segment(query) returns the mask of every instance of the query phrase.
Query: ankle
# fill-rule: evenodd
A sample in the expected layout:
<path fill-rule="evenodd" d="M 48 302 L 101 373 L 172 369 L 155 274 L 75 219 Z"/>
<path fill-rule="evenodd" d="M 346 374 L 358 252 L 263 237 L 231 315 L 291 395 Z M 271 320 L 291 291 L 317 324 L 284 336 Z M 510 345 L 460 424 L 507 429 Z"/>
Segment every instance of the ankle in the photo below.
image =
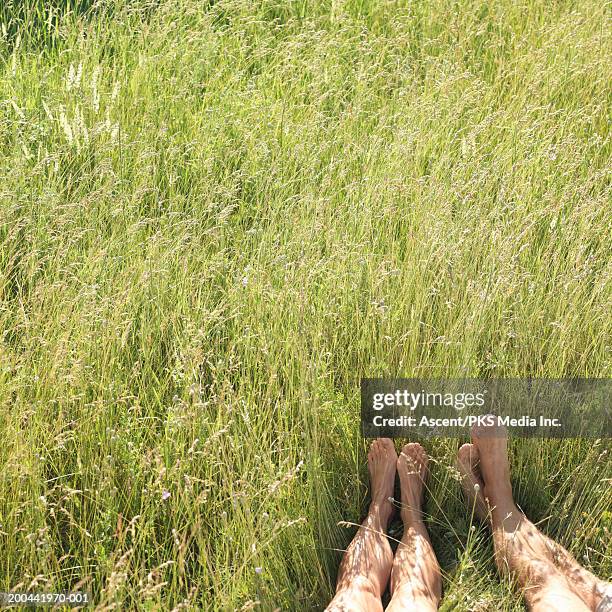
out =
<path fill-rule="evenodd" d="M 501 505 L 506 506 L 510 504 L 514 505 L 511 482 L 509 480 L 503 480 L 492 485 L 485 485 L 483 493 L 485 497 L 489 502 L 491 506 Z"/>
<path fill-rule="evenodd" d="M 423 522 L 423 514 L 421 508 L 403 507 L 400 514 L 404 525 L 407 526 Z"/>
<path fill-rule="evenodd" d="M 376 522 L 379 522 L 386 527 L 393 513 L 393 506 L 392 502 L 388 500 L 379 500 L 371 502 L 368 513 L 368 518 Z"/>

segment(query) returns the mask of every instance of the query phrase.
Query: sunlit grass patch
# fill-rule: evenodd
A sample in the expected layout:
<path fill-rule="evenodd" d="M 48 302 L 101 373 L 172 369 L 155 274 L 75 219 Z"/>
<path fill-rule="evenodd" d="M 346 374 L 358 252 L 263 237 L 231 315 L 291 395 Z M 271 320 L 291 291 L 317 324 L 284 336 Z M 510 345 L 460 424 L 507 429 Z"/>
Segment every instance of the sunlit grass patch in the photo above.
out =
<path fill-rule="evenodd" d="M 354 532 L 339 522 L 359 523 L 367 501 L 367 475 L 358 424 L 358 389 L 361 376 L 610 376 L 610 356 L 610 35 L 605 2 L 424 2 L 196 1 L 130 2 L 110 0 L 47 15 L 41 3 L 3 4 L 0 52 L 0 266 L 0 584 L 3 589 L 89 589 L 101 607 L 129 608 L 321 609 L 330 598 L 342 550 Z M 532 520 L 603 578 L 612 574 L 609 442 L 533 440 L 511 444 L 515 496 Z M 425 512 L 445 577 L 443 610 L 520 610 L 523 604 L 495 571 L 488 534 L 471 522 L 453 469 L 457 440 L 424 441 L 433 461 Z"/>

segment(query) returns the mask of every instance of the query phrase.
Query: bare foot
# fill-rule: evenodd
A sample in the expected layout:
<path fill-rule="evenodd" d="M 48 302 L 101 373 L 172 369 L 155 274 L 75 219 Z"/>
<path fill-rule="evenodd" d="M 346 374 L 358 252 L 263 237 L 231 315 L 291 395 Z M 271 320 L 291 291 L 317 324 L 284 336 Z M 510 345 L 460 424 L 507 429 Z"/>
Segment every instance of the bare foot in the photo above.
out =
<path fill-rule="evenodd" d="M 411 519 L 421 519 L 421 510 L 423 501 L 424 483 L 427 475 L 428 465 L 428 458 L 426 453 L 422 446 L 418 443 L 408 443 L 403 448 L 397 462 L 397 469 L 400 479 L 402 508 L 401 512 L 404 523 L 409 523 Z"/>
<path fill-rule="evenodd" d="M 371 490 L 371 502 L 370 509 L 379 511 L 387 521 L 390 517 L 393 511 L 393 505 L 390 499 L 393 495 L 397 461 L 397 456 L 394 445 L 391 439 L 387 438 L 378 438 L 372 444 L 368 453 L 368 468 L 370 476 Z"/>
<path fill-rule="evenodd" d="M 503 502 L 512 502 L 512 493 L 507 446 L 507 431 L 505 427 L 497 424 L 492 425 L 478 426 L 473 427 L 471 433 L 472 443 L 478 449 L 480 472 L 484 485 L 483 494 L 493 506 Z"/>
<path fill-rule="evenodd" d="M 401 512 L 404 528 L 402 539 L 397 548 L 393 564 L 390 587 L 392 598 L 387 610 L 391 612 L 397 612 L 405 610 L 436 611 L 441 595 L 441 580 L 440 569 L 425 525 L 422 519 L 422 507 L 425 481 L 428 470 L 428 455 L 419 443 L 409 443 L 404 446 L 397 462 L 397 467 L 401 484 L 402 507 Z"/>
<path fill-rule="evenodd" d="M 496 424 L 489 426 L 473 427 L 472 432 L 472 444 L 465 444 L 458 451 L 458 467 L 462 474 L 464 492 L 479 514 L 483 508 L 491 520 L 496 562 L 501 573 L 511 572 L 523 590 L 528 610 L 572 610 L 572 612 L 592 610 L 599 605 L 604 595 L 605 583 L 580 566 L 564 548 L 543 534 L 519 511 L 512 498 L 507 449 L 507 431 L 505 427 Z"/>
<path fill-rule="evenodd" d="M 381 596 L 388 583 L 393 561 L 393 553 L 386 535 L 387 525 L 393 511 L 393 505 L 390 499 L 393 494 L 397 457 L 393 442 L 388 438 L 380 438 L 372 442 L 368 454 L 368 465 L 371 487 L 371 501 L 368 514 L 345 552 L 339 569 L 335 595 L 327 610 L 337 612 L 349 610 L 370 610 L 383 612 Z"/>
<path fill-rule="evenodd" d="M 466 500 L 470 512 L 474 511 L 476 515 L 480 520 L 484 520 L 488 517 L 489 511 L 484 495 L 484 484 L 480 470 L 480 459 L 478 448 L 472 444 L 465 444 L 458 450 L 457 461 L 457 466 L 462 478 L 461 484 Z"/>

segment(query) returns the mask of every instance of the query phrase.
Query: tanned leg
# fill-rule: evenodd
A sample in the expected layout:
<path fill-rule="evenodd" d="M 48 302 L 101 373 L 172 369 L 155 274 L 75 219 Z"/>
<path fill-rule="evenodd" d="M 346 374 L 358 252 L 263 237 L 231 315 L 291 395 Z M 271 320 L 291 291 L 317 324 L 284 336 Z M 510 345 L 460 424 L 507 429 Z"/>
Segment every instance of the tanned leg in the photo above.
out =
<path fill-rule="evenodd" d="M 496 559 L 500 571 L 510 573 L 516 577 L 524 593 L 528 607 L 537 612 L 547 610 L 575 612 L 596 609 L 608 585 L 580 566 L 566 550 L 538 530 L 517 508 L 512 498 L 507 451 L 507 433 L 503 427 L 490 427 L 474 428 L 472 432 L 473 444 L 467 444 L 461 447 L 458 454 L 458 466 L 462 476 L 462 486 L 470 508 L 481 519 L 489 520 L 492 524 Z"/>
<path fill-rule="evenodd" d="M 425 612 L 437 610 L 441 595 L 441 578 L 439 565 L 435 556 L 422 516 L 423 490 L 427 473 L 428 457 L 420 444 L 412 443 L 405 445 L 396 464 L 400 478 L 402 503 L 401 514 L 404 525 L 404 534 L 396 552 L 391 575 L 391 586 L 392 598 L 387 610 L 391 612 L 414 610 Z"/>
<path fill-rule="evenodd" d="M 379 438 L 372 443 L 368 456 L 368 466 L 371 484 L 371 502 L 368 514 L 345 553 L 339 569 L 336 594 L 326 610 L 336 612 L 383 611 L 381 596 L 387 586 L 393 560 L 393 554 L 386 535 L 389 520 L 393 512 L 392 498 L 396 471 L 397 457 L 392 440 L 385 438 Z"/>

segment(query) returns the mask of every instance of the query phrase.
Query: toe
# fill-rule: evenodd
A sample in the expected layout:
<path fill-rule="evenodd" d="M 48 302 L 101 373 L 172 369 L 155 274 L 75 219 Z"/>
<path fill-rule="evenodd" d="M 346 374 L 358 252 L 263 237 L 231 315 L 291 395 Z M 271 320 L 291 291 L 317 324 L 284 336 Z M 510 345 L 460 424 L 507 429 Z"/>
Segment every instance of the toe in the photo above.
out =
<path fill-rule="evenodd" d="M 482 435 L 482 427 L 478 425 L 474 425 L 471 430 L 470 435 L 472 444 L 475 446 L 478 444 L 479 439 L 481 439 Z"/>
<path fill-rule="evenodd" d="M 472 469 L 478 464 L 479 460 L 478 450 L 476 446 L 470 443 L 466 443 L 460 447 L 457 454 L 458 462 L 463 465 Z"/>
<path fill-rule="evenodd" d="M 370 446 L 368 454 L 368 460 L 370 461 L 374 461 L 378 455 L 378 440 L 374 440 Z"/>
<path fill-rule="evenodd" d="M 471 430 L 471 437 L 472 443 L 476 445 L 484 439 L 482 438 L 507 438 L 507 430 L 505 426 L 499 424 L 496 416 L 491 414 L 483 416 L 483 423 L 481 424 L 474 425 Z"/>
<path fill-rule="evenodd" d="M 412 442 L 405 445 L 403 449 L 404 454 L 416 461 L 421 462 L 426 459 L 426 454 L 424 448 L 420 444 L 415 442 Z"/>
<path fill-rule="evenodd" d="M 413 442 L 405 445 L 402 450 L 402 454 L 408 468 L 412 471 L 416 471 L 420 473 L 424 473 L 427 467 L 428 459 L 426 452 L 422 446 L 418 443 Z"/>
<path fill-rule="evenodd" d="M 386 454 L 391 454 L 395 453 L 395 448 L 393 442 L 390 438 L 379 438 L 378 440 L 381 451 Z"/>
<path fill-rule="evenodd" d="M 458 460 L 462 463 L 466 463 L 470 462 L 470 458 L 473 446 L 472 444 L 468 443 L 462 445 L 459 449 L 457 454 Z"/>
<path fill-rule="evenodd" d="M 488 425 L 487 423 L 494 418 L 494 415 L 487 414 L 483 416 L 482 420 L 472 427 L 471 432 L 472 442 L 474 443 L 485 435 L 493 429 L 494 425 Z"/>
<path fill-rule="evenodd" d="M 368 455 L 368 459 L 371 461 L 378 461 L 387 458 L 392 454 L 394 454 L 394 446 L 392 440 L 388 438 L 378 438 L 372 442 Z"/>
<path fill-rule="evenodd" d="M 403 446 L 402 452 L 408 456 L 412 457 L 413 456 L 422 448 L 420 444 L 414 442 L 410 442 Z"/>

